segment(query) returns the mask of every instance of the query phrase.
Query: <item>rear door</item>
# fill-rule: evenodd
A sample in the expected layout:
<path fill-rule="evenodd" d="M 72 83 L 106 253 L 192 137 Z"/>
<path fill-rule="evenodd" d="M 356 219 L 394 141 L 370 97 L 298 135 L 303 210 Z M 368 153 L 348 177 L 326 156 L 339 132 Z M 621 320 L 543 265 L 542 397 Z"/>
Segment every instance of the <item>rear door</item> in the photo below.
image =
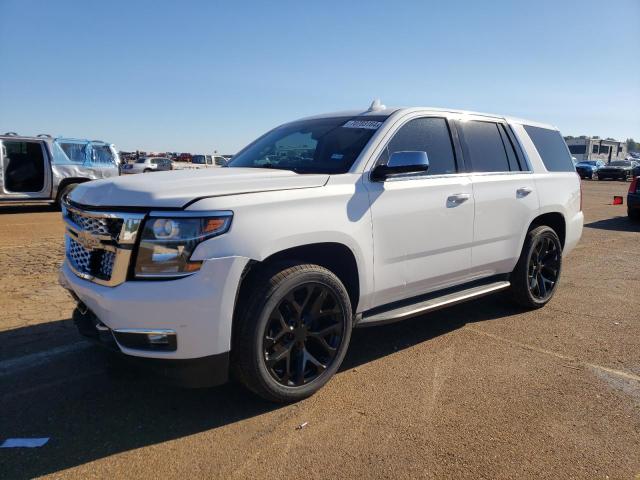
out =
<path fill-rule="evenodd" d="M 50 198 L 51 190 L 51 174 L 50 163 L 47 152 L 47 147 L 44 141 L 18 138 L 14 139 L 4 138 L 0 150 L 0 198 L 8 200 L 37 200 Z"/>
<path fill-rule="evenodd" d="M 456 123 L 464 152 L 465 164 L 470 173 L 475 204 L 475 217 L 472 253 L 472 268 L 477 276 L 489 276 L 495 274 L 511 272 L 520 254 L 522 234 L 539 208 L 538 195 L 534 178 L 508 125 L 502 122 L 480 118 L 476 120 L 459 121 Z"/>

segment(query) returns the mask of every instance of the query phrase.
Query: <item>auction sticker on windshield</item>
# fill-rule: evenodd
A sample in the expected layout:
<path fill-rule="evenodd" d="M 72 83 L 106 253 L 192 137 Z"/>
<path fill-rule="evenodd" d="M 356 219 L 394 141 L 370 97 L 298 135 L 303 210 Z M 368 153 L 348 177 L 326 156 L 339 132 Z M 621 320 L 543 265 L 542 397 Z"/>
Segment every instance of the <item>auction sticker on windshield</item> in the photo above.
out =
<path fill-rule="evenodd" d="M 350 120 L 342 126 L 345 128 L 350 128 L 369 129 L 376 130 L 381 126 L 383 122 L 377 121 L 355 120 Z"/>

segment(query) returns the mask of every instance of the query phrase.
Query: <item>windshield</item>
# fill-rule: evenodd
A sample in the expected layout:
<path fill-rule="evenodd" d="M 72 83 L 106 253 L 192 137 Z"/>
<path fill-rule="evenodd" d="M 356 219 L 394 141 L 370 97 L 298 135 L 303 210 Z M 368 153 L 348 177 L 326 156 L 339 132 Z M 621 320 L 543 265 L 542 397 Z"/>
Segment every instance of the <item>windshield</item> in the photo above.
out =
<path fill-rule="evenodd" d="M 354 119 L 347 117 L 335 117 L 300 121 L 281 126 L 264 135 L 244 149 L 229 161 L 228 167 L 270 168 L 290 170 L 299 173 L 321 173 L 334 174 L 347 172 L 370 139 L 387 117 L 361 117 Z"/>
<path fill-rule="evenodd" d="M 630 166 L 631 164 L 631 162 L 627 161 L 613 161 L 608 165 L 615 166 Z"/>
<path fill-rule="evenodd" d="M 205 156 L 203 155 L 194 155 L 192 158 L 192 163 L 197 164 L 205 164 Z"/>

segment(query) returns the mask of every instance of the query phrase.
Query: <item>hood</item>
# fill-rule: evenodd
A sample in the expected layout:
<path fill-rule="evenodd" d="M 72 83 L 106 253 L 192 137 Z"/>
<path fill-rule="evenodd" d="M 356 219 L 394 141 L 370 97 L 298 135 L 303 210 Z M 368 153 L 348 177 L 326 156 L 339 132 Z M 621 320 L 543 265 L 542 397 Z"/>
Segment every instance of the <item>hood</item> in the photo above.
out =
<path fill-rule="evenodd" d="M 158 172 L 123 176 L 80 184 L 72 192 L 70 197 L 73 202 L 83 205 L 101 207 L 120 207 L 180 208 L 192 201 L 200 198 L 270 191 L 320 187 L 326 184 L 330 175 L 322 174 L 299 174 L 285 170 L 246 168 L 207 168 L 207 169 Z"/>

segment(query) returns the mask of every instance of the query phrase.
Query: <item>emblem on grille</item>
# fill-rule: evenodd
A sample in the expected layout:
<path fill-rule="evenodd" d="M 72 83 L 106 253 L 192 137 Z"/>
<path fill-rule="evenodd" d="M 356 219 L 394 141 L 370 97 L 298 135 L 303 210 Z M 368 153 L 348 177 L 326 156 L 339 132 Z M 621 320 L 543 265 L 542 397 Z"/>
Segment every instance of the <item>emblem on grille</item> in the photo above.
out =
<path fill-rule="evenodd" d="M 101 242 L 89 232 L 83 230 L 78 233 L 77 242 L 81 244 L 84 248 L 88 250 L 92 250 L 100 246 Z"/>

